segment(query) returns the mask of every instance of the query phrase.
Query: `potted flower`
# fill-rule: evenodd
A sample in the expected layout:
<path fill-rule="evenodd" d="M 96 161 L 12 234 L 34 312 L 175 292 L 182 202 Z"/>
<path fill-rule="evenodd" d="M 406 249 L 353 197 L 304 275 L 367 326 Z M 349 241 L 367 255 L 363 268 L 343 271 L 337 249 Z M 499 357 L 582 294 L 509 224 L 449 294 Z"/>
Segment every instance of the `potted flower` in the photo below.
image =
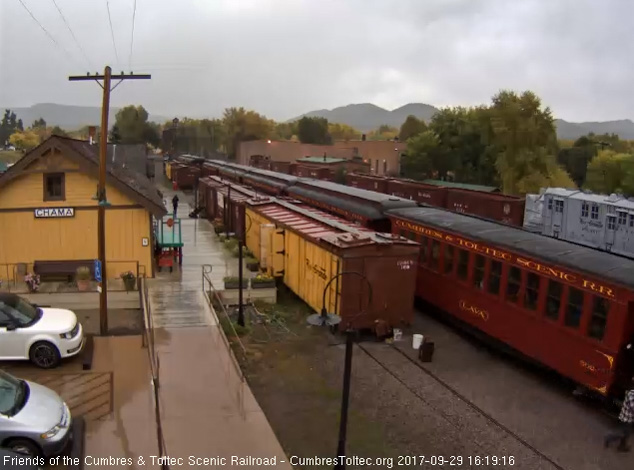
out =
<path fill-rule="evenodd" d="M 215 233 L 218 234 L 225 232 L 225 228 L 223 223 L 219 220 L 215 220 L 213 223 Z"/>
<path fill-rule="evenodd" d="M 245 261 L 247 269 L 248 269 L 252 272 L 257 272 L 259 269 L 259 264 L 258 260 L 253 257 L 247 257 Z"/>
<path fill-rule="evenodd" d="M 259 273 L 255 278 L 251 279 L 251 287 L 254 289 L 269 288 L 273 288 L 276 286 L 274 278 L 264 273 Z"/>
<path fill-rule="evenodd" d="M 238 277 L 234 276 L 227 276 L 223 278 L 223 280 L 225 285 L 225 289 L 239 289 L 240 287 L 240 281 Z M 248 287 L 247 279 L 243 278 L 242 281 L 242 288 L 245 289 Z"/>
<path fill-rule="evenodd" d="M 136 278 L 135 274 L 131 271 L 128 271 L 121 274 L 120 277 L 123 281 L 127 292 L 134 290 L 136 282 Z"/>
<path fill-rule="evenodd" d="M 77 269 L 75 278 L 78 290 L 81 291 L 85 291 L 89 290 L 91 278 L 92 278 L 90 269 L 86 266 L 82 266 Z"/>
<path fill-rule="evenodd" d="M 26 283 L 28 287 L 30 292 L 36 292 L 39 290 L 40 284 L 40 276 L 36 274 L 32 273 L 28 273 L 25 277 L 25 283 Z"/>

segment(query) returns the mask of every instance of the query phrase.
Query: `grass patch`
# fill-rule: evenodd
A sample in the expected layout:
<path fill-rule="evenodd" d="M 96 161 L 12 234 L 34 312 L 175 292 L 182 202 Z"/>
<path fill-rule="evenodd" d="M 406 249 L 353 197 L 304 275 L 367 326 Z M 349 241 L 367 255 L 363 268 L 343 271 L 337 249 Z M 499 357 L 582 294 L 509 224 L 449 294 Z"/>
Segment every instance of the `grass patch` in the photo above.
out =
<path fill-rule="evenodd" d="M 23 156 L 23 153 L 18 151 L 8 151 L 0 150 L 0 161 L 6 163 L 14 163 L 18 160 Z"/>

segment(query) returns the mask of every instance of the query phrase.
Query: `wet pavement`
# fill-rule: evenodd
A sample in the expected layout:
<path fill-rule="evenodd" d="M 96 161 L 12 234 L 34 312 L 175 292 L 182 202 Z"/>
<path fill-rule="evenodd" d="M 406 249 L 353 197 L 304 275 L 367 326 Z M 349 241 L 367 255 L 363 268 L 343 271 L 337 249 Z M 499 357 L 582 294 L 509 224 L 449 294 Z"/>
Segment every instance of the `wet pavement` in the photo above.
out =
<path fill-rule="evenodd" d="M 214 232 L 211 224 L 205 219 L 181 219 L 184 244 L 183 265 L 172 272 L 164 271 L 148 282 L 150 303 L 155 330 L 156 348 L 160 364 L 160 401 L 166 453 L 173 458 L 182 458 L 184 467 L 206 466 L 201 462 L 189 458 L 222 457 L 227 459 L 227 466 L 231 466 L 231 458 L 277 458 L 277 468 L 291 468 L 273 431 L 243 378 L 224 340 L 215 315 L 203 296 L 202 265 L 212 265 L 210 277 L 216 289 L 223 289 L 223 276 L 234 274 L 237 270 L 237 260 L 224 251 Z M 188 197 L 179 191 L 179 214 L 186 217 L 191 210 L 187 202 Z M 162 187 L 165 201 L 170 202 L 174 192 Z M 240 468 L 260 468 L 257 462 Z"/>

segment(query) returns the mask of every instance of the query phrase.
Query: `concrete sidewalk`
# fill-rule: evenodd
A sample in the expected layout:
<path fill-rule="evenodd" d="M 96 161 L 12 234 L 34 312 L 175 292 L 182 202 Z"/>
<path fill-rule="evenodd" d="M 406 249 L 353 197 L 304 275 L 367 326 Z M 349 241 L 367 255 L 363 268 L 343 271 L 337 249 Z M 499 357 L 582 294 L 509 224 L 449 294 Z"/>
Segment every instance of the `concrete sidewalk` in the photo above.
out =
<path fill-rule="evenodd" d="M 202 291 L 202 264 L 213 265 L 212 279 L 220 284 L 233 259 L 228 259 L 216 237 L 209 221 L 196 219 L 181 219 L 184 244 L 183 269 L 161 273 L 149 283 L 149 299 L 155 326 L 156 345 L 160 363 L 160 395 L 162 419 L 167 454 L 173 458 L 182 458 L 184 467 L 201 467 L 210 465 L 190 458 L 226 458 L 225 465 L 217 464 L 211 467 L 238 465 L 233 459 L 276 458 L 276 468 L 292 468 L 264 414 L 237 368 L 225 343 L 216 317 L 209 307 Z M 179 192 L 179 213 L 185 215 L 190 212 L 186 196 Z M 240 462 L 240 468 L 260 468 L 259 462 L 253 460 Z M 164 198 L 169 202 L 174 192 L 164 189 Z"/>

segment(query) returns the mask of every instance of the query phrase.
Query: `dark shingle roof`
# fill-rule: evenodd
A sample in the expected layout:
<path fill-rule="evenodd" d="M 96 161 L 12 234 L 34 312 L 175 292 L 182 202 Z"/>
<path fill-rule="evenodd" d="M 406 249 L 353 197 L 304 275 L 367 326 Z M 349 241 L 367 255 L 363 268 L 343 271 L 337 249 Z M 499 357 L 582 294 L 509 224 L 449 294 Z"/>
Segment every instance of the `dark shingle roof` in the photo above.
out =
<path fill-rule="evenodd" d="M 122 184 L 134 195 L 143 200 L 147 204 L 142 204 L 155 215 L 162 216 L 166 214 L 166 210 L 162 198 L 154 184 L 143 174 L 107 161 L 107 171 L 110 176 Z M 91 145 L 86 141 L 72 139 L 64 137 L 55 136 L 51 138 L 59 139 L 66 145 L 98 167 L 99 163 L 99 147 L 95 145 Z"/>
<path fill-rule="evenodd" d="M 500 224 L 439 209 L 423 207 L 392 210 L 389 214 L 462 235 L 471 239 L 482 241 L 558 265 L 564 266 L 581 271 L 599 278 L 605 279 L 630 288 L 634 288 L 634 261 L 626 258 L 563 241 L 538 234 Z"/>

